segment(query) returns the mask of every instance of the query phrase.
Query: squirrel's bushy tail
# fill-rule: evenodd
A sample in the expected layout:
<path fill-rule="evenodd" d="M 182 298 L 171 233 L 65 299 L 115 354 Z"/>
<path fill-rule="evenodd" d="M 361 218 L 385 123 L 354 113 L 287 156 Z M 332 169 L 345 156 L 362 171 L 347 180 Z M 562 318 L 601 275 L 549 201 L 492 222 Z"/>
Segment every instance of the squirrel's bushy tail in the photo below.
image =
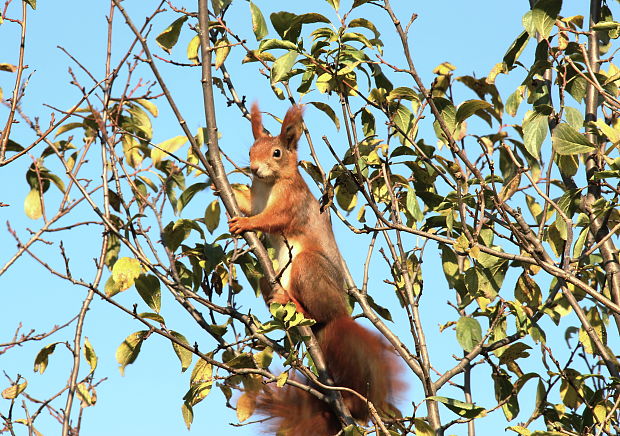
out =
<path fill-rule="evenodd" d="M 326 360 L 327 366 L 336 386 L 346 387 L 354 390 L 372 402 L 378 410 L 388 408 L 393 395 L 403 387 L 398 380 L 398 368 L 395 355 L 385 341 L 356 322 L 348 315 L 331 320 L 316 333 L 317 339 Z M 261 414 L 273 417 L 270 428 L 285 436 L 326 436 L 336 434 L 340 429 L 339 422 L 327 404 L 308 393 L 296 388 L 288 386 L 281 389 L 267 389 L 257 398 L 257 407 Z M 365 401 L 351 393 L 342 392 L 343 399 L 354 419 L 366 423 L 369 418 L 369 412 Z"/>

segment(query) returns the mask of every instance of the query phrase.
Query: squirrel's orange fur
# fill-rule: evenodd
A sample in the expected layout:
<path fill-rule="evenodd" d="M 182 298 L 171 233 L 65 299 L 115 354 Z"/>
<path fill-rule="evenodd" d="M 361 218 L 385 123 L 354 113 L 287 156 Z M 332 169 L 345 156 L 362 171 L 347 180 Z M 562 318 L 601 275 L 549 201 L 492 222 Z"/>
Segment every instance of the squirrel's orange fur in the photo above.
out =
<path fill-rule="evenodd" d="M 245 231 L 261 231 L 266 233 L 277 254 L 279 268 L 285 268 L 281 275 L 281 283 L 286 295 L 275 296 L 272 300 L 282 303 L 293 300 L 301 313 L 317 322 L 313 328 L 335 385 L 350 388 L 360 393 L 380 409 L 386 406 L 397 386 L 394 356 L 384 341 L 357 323 L 350 317 L 345 298 L 345 288 L 340 254 L 335 241 L 328 212 L 323 212 L 298 170 L 297 157 L 297 144 L 302 132 L 302 107 L 294 106 L 286 113 L 279 136 L 272 137 L 264 132 L 261 114 L 255 103 L 251 110 L 252 130 L 255 141 L 250 151 L 250 167 L 253 177 L 251 190 L 235 191 L 238 203 L 245 216 L 232 218 L 229 223 L 231 233 L 239 234 Z M 258 401 L 260 411 L 275 418 L 274 429 L 287 436 L 307 435 L 324 436 L 339 432 L 338 421 L 327 404 L 296 388 L 273 389 L 269 387 Z M 354 419 L 366 422 L 369 418 L 368 406 L 354 394 L 343 392 L 343 398 Z"/>

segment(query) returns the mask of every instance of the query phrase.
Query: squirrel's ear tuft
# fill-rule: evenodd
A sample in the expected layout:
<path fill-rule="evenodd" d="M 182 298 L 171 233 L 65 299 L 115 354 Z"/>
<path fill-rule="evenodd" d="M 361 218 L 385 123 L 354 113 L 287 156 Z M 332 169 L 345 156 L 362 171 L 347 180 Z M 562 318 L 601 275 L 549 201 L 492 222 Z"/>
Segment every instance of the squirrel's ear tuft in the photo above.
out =
<path fill-rule="evenodd" d="M 303 130 L 303 107 L 299 105 L 293 105 L 287 112 L 283 121 L 280 135 L 280 139 L 285 146 L 290 149 L 293 149 L 297 147 L 297 143 Z"/>
<path fill-rule="evenodd" d="M 259 109 L 258 103 L 254 102 L 251 108 L 251 120 L 252 132 L 255 140 L 261 137 L 265 136 L 265 134 L 262 122 L 262 115 Z"/>

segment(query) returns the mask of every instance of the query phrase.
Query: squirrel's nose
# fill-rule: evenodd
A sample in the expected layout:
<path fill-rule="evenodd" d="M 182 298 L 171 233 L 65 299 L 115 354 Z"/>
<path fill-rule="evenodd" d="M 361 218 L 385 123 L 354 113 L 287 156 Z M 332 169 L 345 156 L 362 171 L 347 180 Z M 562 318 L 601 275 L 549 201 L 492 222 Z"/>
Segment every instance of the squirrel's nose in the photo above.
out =
<path fill-rule="evenodd" d="M 259 167 L 258 165 L 251 164 L 250 167 L 250 169 L 253 175 L 258 175 Z"/>

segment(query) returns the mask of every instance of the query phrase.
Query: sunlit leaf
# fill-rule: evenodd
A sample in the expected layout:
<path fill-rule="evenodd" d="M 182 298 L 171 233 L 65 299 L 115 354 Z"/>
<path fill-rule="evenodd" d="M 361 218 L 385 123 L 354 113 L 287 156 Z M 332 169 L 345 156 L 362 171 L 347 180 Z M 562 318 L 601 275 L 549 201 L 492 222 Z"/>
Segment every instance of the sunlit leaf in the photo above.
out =
<path fill-rule="evenodd" d="M 523 122 L 523 139 L 525 147 L 532 156 L 538 158 L 540 155 L 541 146 L 547 135 L 548 129 L 548 117 L 545 115 L 538 112 L 528 111 L 525 115 Z"/>
<path fill-rule="evenodd" d="M 177 136 L 162 142 L 156 145 L 151 151 L 151 159 L 156 166 L 159 162 L 163 159 L 167 157 L 175 152 L 185 144 L 188 140 L 186 136 Z"/>
<path fill-rule="evenodd" d="M 492 106 L 489 102 L 481 100 L 469 100 L 464 102 L 457 108 L 456 115 L 456 123 L 461 123 L 462 122 L 477 112 L 481 110 L 491 108 Z"/>
<path fill-rule="evenodd" d="M 340 0 L 326 0 L 337 12 L 339 9 Z"/>
<path fill-rule="evenodd" d="M 13 399 L 17 398 L 18 395 L 25 390 L 29 382 L 25 381 L 24 382 L 17 384 L 3 390 L 1 394 L 4 399 Z"/>
<path fill-rule="evenodd" d="M 219 69 L 223 65 L 231 50 L 230 43 L 226 37 L 220 39 L 214 44 L 215 54 L 215 70 Z"/>
<path fill-rule="evenodd" d="M 196 194 L 208 188 L 209 184 L 202 182 L 198 182 L 188 187 L 180 196 L 176 205 L 176 213 L 180 214 L 182 210 L 183 210 Z"/>
<path fill-rule="evenodd" d="M 169 54 L 171 50 L 178 41 L 179 35 L 183 25 L 188 18 L 186 15 L 182 15 L 181 17 L 177 19 L 169 26 L 162 32 L 156 37 L 156 41 L 161 48 Z"/>
<path fill-rule="evenodd" d="M 450 398 L 437 396 L 432 396 L 427 398 L 427 400 L 432 400 L 437 401 L 442 403 L 452 411 L 460 416 L 471 419 L 485 416 L 486 412 L 484 408 L 474 405 L 474 404 L 461 401 Z"/>
<path fill-rule="evenodd" d="M 250 2 L 250 7 L 252 22 L 252 29 L 255 35 L 257 41 L 261 40 L 267 35 L 268 31 L 266 22 L 264 17 L 262 13 L 258 7 L 254 3 Z"/>
<path fill-rule="evenodd" d="M 469 352 L 482 341 L 482 330 L 479 322 L 474 318 L 462 316 L 458 321 L 456 325 L 456 334 L 457 340 L 463 349 L 467 352 Z"/>
<path fill-rule="evenodd" d="M 138 356 L 143 342 L 149 332 L 147 331 L 138 331 L 133 333 L 126 338 L 117 349 L 116 354 L 116 360 L 120 365 L 119 369 L 122 376 L 124 372 L 126 366 L 133 363 Z"/>
<path fill-rule="evenodd" d="M 40 350 L 35 358 L 34 365 L 34 371 L 43 374 L 47 368 L 49 356 L 54 352 L 55 346 L 59 343 L 54 343 L 44 347 Z"/>
<path fill-rule="evenodd" d="M 255 396 L 245 393 L 238 398 L 236 409 L 237 415 L 239 422 L 243 422 L 253 415 L 254 411 L 256 407 L 256 400 Z"/>
<path fill-rule="evenodd" d="M 189 404 L 185 403 L 182 406 L 182 415 L 187 428 L 189 430 L 193 421 L 193 410 L 192 408 Z"/>
<path fill-rule="evenodd" d="M 184 372 L 191 364 L 193 356 L 193 352 L 184 347 L 179 344 L 172 342 L 173 348 L 179 359 L 181 363 L 182 372 Z M 190 345 L 185 336 L 180 333 L 174 331 L 170 331 L 171 335 L 173 336 L 182 343 L 190 347 Z"/>
<path fill-rule="evenodd" d="M 112 269 L 112 277 L 115 283 L 119 286 L 122 291 L 134 285 L 135 280 L 141 273 L 141 268 L 140 263 L 137 259 L 126 257 L 116 260 Z"/>
<path fill-rule="evenodd" d="M 594 150 L 594 145 L 586 139 L 584 135 L 580 133 L 568 124 L 559 123 L 553 131 L 552 140 L 553 147 L 556 153 L 567 156 L 590 152 Z"/>
<path fill-rule="evenodd" d="M 34 220 L 39 219 L 42 215 L 42 202 L 41 195 L 38 189 L 31 189 L 25 199 L 24 204 L 24 211 L 26 215 L 30 218 Z"/>
<path fill-rule="evenodd" d="M 538 0 L 531 10 L 525 14 L 522 21 L 525 28 L 531 37 L 535 38 L 537 32 L 542 38 L 546 39 L 549 37 L 561 8 L 562 4 L 562 0 Z"/>
<path fill-rule="evenodd" d="M 213 200 L 205 210 L 205 224 L 209 232 L 212 233 L 218 227 L 220 219 L 221 212 L 220 207 L 219 200 Z"/>
<path fill-rule="evenodd" d="M 334 110 L 327 104 L 320 102 L 309 102 L 309 104 L 311 104 L 323 112 L 330 117 L 330 118 L 334 123 L 338 131 L 340 127 L 340 122 Z"/>
<path fill-rule="evenodd" d="M 94 349 L 88 338 L 89 337 L 85 337 L 84 342 L 84 346 L 83 350 L 84 356 L 90 367 L 90 373 L 94 372 L 96 368 L 98 363 L 98 359 Z"/>
<path fill-rule="evenodd" d="M 296 61 L 298 53 L 292 50 L 280 57 L 273 63 L 271 73 L 271 83 L 275 84 L 276 83 L 282 81 L 288 75 Z"/>
<path fill-rule="evenodd" d="M 135 287 L 141 297 L 148 306 L 158 314 L 161 308 L 161 297 L 160 282 L 156 276 L 149 274 L 140 274 L 135 280 Z"/>

